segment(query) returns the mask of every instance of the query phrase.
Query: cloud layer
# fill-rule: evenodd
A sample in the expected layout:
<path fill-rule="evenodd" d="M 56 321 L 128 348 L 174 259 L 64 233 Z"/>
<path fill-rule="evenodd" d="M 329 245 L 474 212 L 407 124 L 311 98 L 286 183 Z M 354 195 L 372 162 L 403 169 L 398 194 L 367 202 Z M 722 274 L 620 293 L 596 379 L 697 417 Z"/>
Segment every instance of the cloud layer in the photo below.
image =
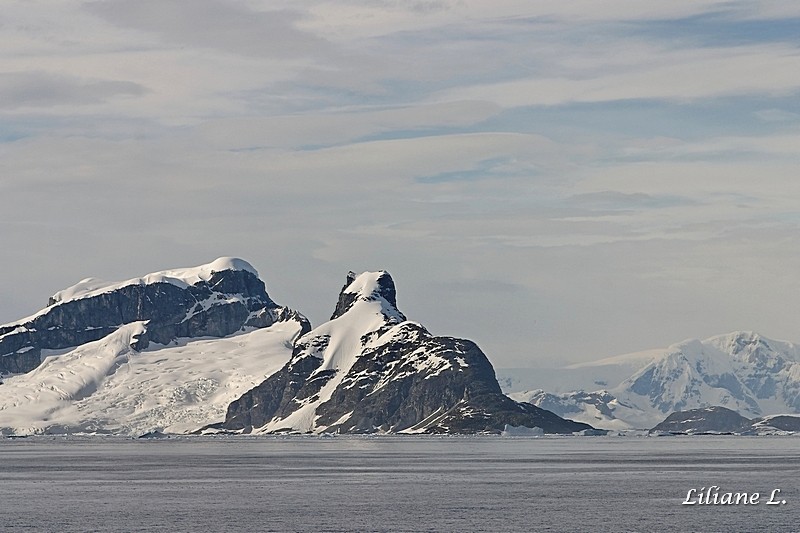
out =
<path fill-rule="evenodd" d="M 346 271 L 386 268 L 397 278 L 400 308 L 438 333 L 474 338 L 498 366 L 535 366 L 580 361 L 744 328 L 797 342 L 800 192 L 796 174 L 800 157 L 800 44 L 794 31 L 800 12 L 795 1 L 556 2 L 443 0 L 321 2 L 189 0 L 67 2 L 8 2 L 0 32 L 0 242 L 7 259 L 0 291 L 0 323 L 35 311 L 51 293 L 88 276 L 123 279 L 159 269 L 203 263 L 222 255 L 240 255 L 258 267 L 275 300 L 306 312 L 316 324 L 328 317 Z"/>

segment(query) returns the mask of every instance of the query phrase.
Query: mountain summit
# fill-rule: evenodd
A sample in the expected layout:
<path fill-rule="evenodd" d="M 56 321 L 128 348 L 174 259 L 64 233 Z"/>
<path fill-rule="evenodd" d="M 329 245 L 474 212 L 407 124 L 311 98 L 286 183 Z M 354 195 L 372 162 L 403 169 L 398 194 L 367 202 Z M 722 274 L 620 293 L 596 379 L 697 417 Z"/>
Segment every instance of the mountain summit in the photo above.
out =
<path fill-rule="evenodd" d="M 365 302 L 380 301 L 385 312 L 401 320 L 405 320 L 404 316 L 397 310 L 395 282 L 387 271 L 366 272 L 358 276 L 351 270 L 347 276 L 345 284 L 342 289 L 334 312 L 330 320 L 336 319 L 352 308 L 359 301 Z"/>
<path fill-rule="evenodd" d="M 300 338 L 295 345 L 291 358 L 282 369 L 230 405 L 223 428 L 234 431 L 274 433 L 279 432 L 321 433 L 326 432 L 357 433 L 455 433 L 500 432 L 505 425 L 539 427 L 550 433 L 569 433 L 591 427 L 565 420 L 532 405 L 513 401 L 502 394 L 492 366 L 477 345 L 468 340 L 431 335 L 421 324 L 410 321 L 397 309 L 395 284 L 387 271 L 348 274 L 331 319 Z"/>
<path fill-rule="evenodd" d="M 264 327 L 276 321 L 285 310 L 271 300 L 256 270 L 244 260 L 225 257 L 197 267 L 158 272 L 120 282 L 109 282 L 88 278 L 51 296 L 46 308 L 31 316 L 14 323 L 0 326 L 0 374 L 28 372 L 39 366 L 46 355 L 101 339 L 127 324 L 142 321 L 147 321 L 146 335 L 141 338 L 142 348 L 149 341 L 166 344 L 177 338 L 229 335 L 247 326 Z"/>

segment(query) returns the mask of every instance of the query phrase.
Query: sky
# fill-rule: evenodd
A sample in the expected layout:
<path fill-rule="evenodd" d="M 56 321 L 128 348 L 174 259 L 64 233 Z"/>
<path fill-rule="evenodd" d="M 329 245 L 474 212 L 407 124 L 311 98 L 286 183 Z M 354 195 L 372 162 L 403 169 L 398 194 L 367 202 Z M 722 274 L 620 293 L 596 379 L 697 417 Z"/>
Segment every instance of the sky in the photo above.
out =
<path fill-rule="evenodd" d="M 474 339 L 497 367 L 559 366 L 740 330 L 753 330 L 771 338 L 800 342 L 800 3 L 794 1 L 486 0 L 237 0 L 4 0 L 0 20 L 0 322 L 9 322 L 42 308 L 50 295 L 89 276 L 118 281 L 154 271 L 208 263 L 220 256 L 243 257 L 258 269 L 273 300 L 302 311 L 316 326 L 329 318 L 348 271 L 388 270 L 397 283 L 399 309 L 435 334 Z"/>

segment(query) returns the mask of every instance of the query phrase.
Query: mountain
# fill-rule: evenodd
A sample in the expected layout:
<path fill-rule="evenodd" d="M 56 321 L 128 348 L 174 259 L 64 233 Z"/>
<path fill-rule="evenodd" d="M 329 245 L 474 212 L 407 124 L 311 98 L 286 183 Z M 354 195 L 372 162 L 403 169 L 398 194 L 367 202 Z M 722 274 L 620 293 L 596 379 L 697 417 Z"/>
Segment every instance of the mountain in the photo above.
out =
<path fill-rule="evenodd" d="M 516 402 L 502 394 L 490 362 L 474 342 L 458 338 L 434 336 L 418 323 L 409 320 L 397 309 L 395 283 L 386 271 L 348 275 L 331 319 L 300 338 L 295 345 L 291 358 L 284 367 L 230 405 L 222 430 L 260 433 L 298 432 L 303 433 L 339 432 L 344 433 L 500 433 L 506 425 L 542 428 L 546 433 L 568 433 L 589 429 L 588 425 L 565 420 L 531 404 Z"/>
<path fill-rule="evenodd" d="M 554 394 L 539 390 L 510 394 L 516 400 L 527 401 L 552 410 L 557 414 L 609 429 L 642 428 L 651 427 L 672 412 L 718 405 L 731 409 L 752 418 L 773 414 L 800 412 L 800 350 L 796 344 L 772 340 L 752 332 L 735 332 L 703 340 L 689 340 L 672 346 L 658 353 L 648 352 L 649 363 L 645 357 L 634 360 L 642 364 L 637 370 L 607 389 L 589 393 L 582 391 Z M 593 367 L 593 363 L 580 367 L 581 373 Z M 634 359 L 627 359 L 627 364 L 633 364 Z"/>
<path fill-rule="evenodd" d="M 750 428 L 752 420 L 742 416 L 735 411 L 719 406 L 712 406 L 703 408 L 674 412 L 663 421 L 650 430 L 654 432 L 693 433 L 716 432 L 714 433 L 743 432 Z"/>
<path fill-rule="evenodd" d="M 223 258 L 199 267 L 161 272 L 114 284 L 88 279 L 53 296 L 49 306 L 33 316 L 1 328 L 0 346 L 5 355 L 0 359 L 6 372 L 27 372 L 5 376 L 0 387 L 0 433 L 75 433 L 73 432 L 139 434 L 154 430 L 181 433 L 224 419 L 228 404 L 278 369 L 290 358 L 294 341 L 311 327 L 301 314 L 272 302 L 254 268 L 240 259 Z"/>
<path fill-rule="evenodd" d="M 770 415 L 754 420 L 751 427 L 753 431 L 761 433 L 800 432 L 800 416 L 780 414 L 781 415 Z"/>
<path fill-rule="evenodd" d="M 650 431 L 655 433 L 666 432 L 675 434 L 722 433 L 756 433 L 763 434 L 800 431 L 800 416 L 782 415 L 774 415 L 761 418 L 750 419 L 742 416 L 735 411 L 719 406 L 712 406 L 703 408 L 674 412 Z"/>
<path fill-rule="evenodd" d="M 207 426 L 223 426 L 228 430 L 255 432 L 401 432 L 455 433 L 500 432 L 505 426 L 542 428 L 546 432 L 571 433 L 591 426 L 568 421 L 532 405 L 515 402 L 502 394 L 490 363 L 476 345 L 468 340 L 433 336 L 422 325 L 407 320 L 397 308 L 394 282 L 386 271 L 349 276 L 330 321 L 313 330 L 303 315 L 274 303 L 254 267 L 240 259 L 224 258 L 197 267 L 159 272 L 117 283 L 88 278 L 52 296 L 46 308 L 27 318 L 0 327 L 0 434 L 71 433 L 150 435 L 188 433 Z"/>
<path fill-rule="evenodd" d="M 279 319 L 286 311 L 270 299 L 255 269 L 244 260 L 232 258 L 221 258 L 209 264 L 198 267 L 159 272 L 121 282 L 107 282 L 89 278 L 52 296 L 46 308 L 31 316 L 14 323 L 0 326 L 0 373 L 24 373 L 38 367 L 46 356 L 60 353 L 107 336 L 124 325 L 139 321 L 148 321 L 147 330 L 141 342 L 152 341 L 165 345 L 177 338 L 218 337 L 229 335 L 246 327 L 265 327 Z"/>

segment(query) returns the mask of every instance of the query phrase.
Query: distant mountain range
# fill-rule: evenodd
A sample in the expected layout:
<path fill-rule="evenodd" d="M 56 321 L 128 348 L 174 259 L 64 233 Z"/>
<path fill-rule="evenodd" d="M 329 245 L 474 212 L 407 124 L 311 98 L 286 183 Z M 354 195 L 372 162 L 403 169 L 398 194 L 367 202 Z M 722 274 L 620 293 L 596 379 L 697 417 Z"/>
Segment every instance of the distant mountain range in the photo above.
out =
<path fill-rule="evenodd" d="M 614 357 L 542 372 L 536 378 L 549 387 L 523 390 L 532 370 L 501 373 L 499 383 L 488 357 L 470 340 L 432 335 L 422 324 L 408 320 L 397 307 L 395 282 L 386 271 L 348 274 L 330 320 L 314 328 L 301 313 L 273 302 L 256 270 L 243 259 L 222 258 L 203 266 L 158 272 L 116 283 L 89 278 L 52 296 L 43 310 L 0 328 L 0 433 L 117 433 L 121 434 L 211 432 L 282 433 L 499 433 L 508 427 L 540 428 L 547 433 L 570 433 L 595 428 L 618 430 L 653 428 L 673 413 L 718 406 L 732 410 L 747 421 L 800 413 L 800 347 L 791 343 L 769 339 L 752 332 L 736 332 L 703 340 L 688 340 L 663 349 Z"/>
<path fill-rule="evenodd" d="M 591 377 L 607 386 L 569 392 L 553 393 L 540 389 L 518 392 L 509 395 L 516 400 L 529 402 L 559 414 L 606 429 L 651 428 L 673 412 L 721 405 L 749 418 L 785 413 L 800 413 L 800 349 L 796 344 L 769 339 L 752 332 L 736 332 L 703 340 L 688 340 L 665 349 L 615 357 L 569 367 L 562 370 L 566 381 L 586 383 Z"/>
<path fill-rule="evenodd" d="M 563 419 L 547 410 L 503 396 L 490 361 L 472 341 L 431 335 L 421 324 L 407 320 L 397 307 L 394 281 L 386 271 L 349 274 L 330 320 L 314 329 L 302 314 L 273 302 L 254 268 L 242 259 L 222 258 L 203 266 L 159 272 L 121 282 L 87 279 L 52 296 L 46 308 L 31 316 L 0 327 L 0 434 L 67 433 L 159 434 L 196 432 L 299 433 L 499 433 L 506 427 L 540 428 L 544 433 L 569 433 L 591 429 L 590 425 Z"/>

